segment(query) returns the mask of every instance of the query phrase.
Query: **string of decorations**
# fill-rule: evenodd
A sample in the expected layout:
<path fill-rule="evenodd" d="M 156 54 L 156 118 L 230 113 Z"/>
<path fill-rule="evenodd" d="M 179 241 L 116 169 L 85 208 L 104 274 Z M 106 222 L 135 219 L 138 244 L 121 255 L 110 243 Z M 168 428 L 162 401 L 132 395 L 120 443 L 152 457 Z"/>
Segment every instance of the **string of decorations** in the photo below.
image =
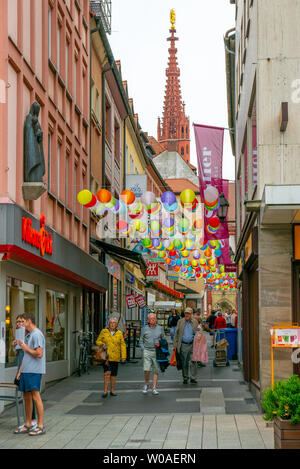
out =
<path fill-rule="evenodd" d="M 103 215 L 109 211 L 113 214 L 118 215 L 116 219 L 116 229 L 121 237 L 127 237 L 141 241 L 144 249 L 148 254 L 150 261 L 165 263 L 170 271 L 185 279 L 203 278 L 207 284 L 216 290 L 234 290 L 237 286 L 236 274 L 232 272 L 227 273 L 225 266 L 219 262 L 222 255 L 222 240 L 211 240 L 204 244 L 204 230 L 211 235 L 216 234 L 220 227 L 220 221 L 216 213 L 219 203 L 219 192 L 214 186 L 208 186 L 204 192 L 204 206 L 206 210 L 208 222 L 205 226 L 201 206 L 193 190 L 187 189 L 181 191 L 178 202 L 175 193 L 166 190 L 158 199 L 153 192 L 145 191 L 138 201 L 133 191 L 125 189 L 120 195 L 119 199 L 115 198 L 108 189 L 100 189 L 96 195 L 85 189 L 79 192 L 77 198 L 79 203 L 90 210 L 96 215 Z"/>

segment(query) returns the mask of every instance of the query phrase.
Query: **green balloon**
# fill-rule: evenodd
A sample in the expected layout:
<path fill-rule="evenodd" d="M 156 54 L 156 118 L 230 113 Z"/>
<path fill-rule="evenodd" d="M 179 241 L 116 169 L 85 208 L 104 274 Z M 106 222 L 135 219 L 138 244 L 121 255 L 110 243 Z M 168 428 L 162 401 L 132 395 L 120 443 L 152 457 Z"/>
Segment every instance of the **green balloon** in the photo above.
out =
<path fill-rule="evenodd" d="M 190 221 L 188 219 L 184 218 L 183 218 L 179 221 L 178 225 L 179 223 L 179 226 L 186 230 L 188 230 L 190 225 Z"/>
<path fill-rule="evenodd" d="M 145 238 L 142 242 L 144 247 L 146 247 L 146 248 L 150 246 L 152 243 L 150 239 L 149 238 Z"/>

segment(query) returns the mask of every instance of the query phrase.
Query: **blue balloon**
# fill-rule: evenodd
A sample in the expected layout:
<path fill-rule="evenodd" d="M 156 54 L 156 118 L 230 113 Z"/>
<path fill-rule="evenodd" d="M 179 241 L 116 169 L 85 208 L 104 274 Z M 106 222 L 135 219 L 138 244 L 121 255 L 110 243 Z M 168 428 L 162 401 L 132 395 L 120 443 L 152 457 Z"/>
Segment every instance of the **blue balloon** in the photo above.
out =
<path fill-rule="evenodd" d="M 161 199 L 162 203 L 168 206 L 169 206 L 173 205 L 176 201 L 176 197 L 174 193 L 170 191 L 167 191 L 161 195 Z"/>

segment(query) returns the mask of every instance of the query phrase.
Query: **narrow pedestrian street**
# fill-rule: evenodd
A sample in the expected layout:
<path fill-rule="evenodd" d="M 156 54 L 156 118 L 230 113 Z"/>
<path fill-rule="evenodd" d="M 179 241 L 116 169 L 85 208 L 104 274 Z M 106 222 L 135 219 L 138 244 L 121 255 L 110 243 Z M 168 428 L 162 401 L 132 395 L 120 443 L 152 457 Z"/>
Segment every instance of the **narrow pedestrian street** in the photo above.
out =
<path fill-rule="evenodd" d="M 273 448 L 273 428 L 267 426 L 261 415 L 257 404 L 250 393 L 237 363 L 232 360 L 229 367 L 213 367 L 214 350 L 209 345 L 209 362 L 205 367 L 198 367 L 198 384 L 183 385 L 180 371 L 171 366 L 159 377 L 159 396 L 153 396 L 150 389 L 147 395 L 142 394 L 143 380 L 142 360 L 138 358 L 121 366 L 116 385 L 117 397 L 102 398 L 103 386 L 103 372 L 100 366 L 92 368 L 89 373 L 81 377 L 73 376 L 65 379 L 46 389 L 42 396 L 45 406 L 46 434 L 38 439 L 30 439 L 26 436 L 13 436 L 12 432 L 16 424 L 15 408 L 7 409 L 0 417 L 0 448 L 40 448 L 44 449 L 77 448 L 95 449 L 122 448 L 137 448 L 210 449 L 214 448 L 225 449 L 260 449 Z M 139 348 L 136 357 L 142 356 Z"/>

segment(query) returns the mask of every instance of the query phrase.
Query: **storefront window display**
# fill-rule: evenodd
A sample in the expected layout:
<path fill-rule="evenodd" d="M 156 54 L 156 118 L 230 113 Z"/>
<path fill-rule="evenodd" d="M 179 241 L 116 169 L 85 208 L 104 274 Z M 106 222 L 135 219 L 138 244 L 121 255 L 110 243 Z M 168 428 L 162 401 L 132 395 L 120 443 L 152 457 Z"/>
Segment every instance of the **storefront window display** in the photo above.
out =
<path fill-rule="evenodd" d="M 62 360 L 66 359 L 66 331 L 67 301 L 68 297 L 63 293 L 50 290 L 46 290 L 46 360 L 49 362 Z"/>
<path fill-rule="evenodd" d="M 26 313 L 32 313 L 35 315 L 38 326 L 38 286 L 12 277 L 7 277 L 6 282 L 6 316 L 5 320 L 6 326 L 6 352 L 5 367 L 16 366 L 16 353 L 13 344 L 15 334 L 16 322 L 16 318 L 19 314 Z"/>

